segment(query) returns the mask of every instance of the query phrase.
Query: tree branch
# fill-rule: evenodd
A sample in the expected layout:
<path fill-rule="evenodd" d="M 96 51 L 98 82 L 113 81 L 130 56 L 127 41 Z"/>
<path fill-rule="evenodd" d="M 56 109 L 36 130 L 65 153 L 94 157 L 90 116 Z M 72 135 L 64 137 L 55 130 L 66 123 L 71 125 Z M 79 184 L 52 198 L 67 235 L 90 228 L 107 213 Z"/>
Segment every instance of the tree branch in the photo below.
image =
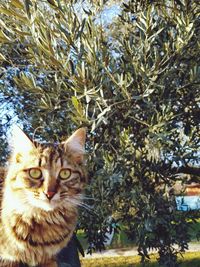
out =
<path fill-rule="evenodd" d="M 177 174 L 180 173 L 188 174 L 198 176 L 200 176 L 200 169 L 199 167 L 189 166 L 183 166 L 179 167 L 175 167 L 171 168 L 172 173 L 176 174 L 177 172 Z"/>

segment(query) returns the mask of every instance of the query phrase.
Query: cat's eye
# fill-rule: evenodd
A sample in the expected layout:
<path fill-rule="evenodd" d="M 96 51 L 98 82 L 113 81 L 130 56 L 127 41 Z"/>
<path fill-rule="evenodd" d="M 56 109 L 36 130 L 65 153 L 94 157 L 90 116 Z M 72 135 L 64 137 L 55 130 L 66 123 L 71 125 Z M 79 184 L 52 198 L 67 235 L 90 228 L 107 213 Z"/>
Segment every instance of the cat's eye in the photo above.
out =
<path fill-rule="evenodd" d="M 42 176 L 42 171 L 40 169 L 36 168 L 33 168 L 29 169 L 29 174 L 31 178 L 36 179 L 40 179 Z"/>
<path fill-rule="evenodd" d="M 64 180 L 68 179 L 71 175 L 71 170 L 66 168 L 67 169 L 62 169 L 59 174 L 59 178 Z"/>

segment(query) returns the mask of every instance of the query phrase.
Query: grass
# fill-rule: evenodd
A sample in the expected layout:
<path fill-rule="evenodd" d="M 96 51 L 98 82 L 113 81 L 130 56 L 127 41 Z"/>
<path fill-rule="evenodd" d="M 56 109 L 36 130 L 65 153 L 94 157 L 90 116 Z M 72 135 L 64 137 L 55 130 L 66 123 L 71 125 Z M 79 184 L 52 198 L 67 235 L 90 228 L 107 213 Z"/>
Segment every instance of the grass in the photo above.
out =
<path fill-rule="evenodd" d="M 118 256 L 116 257 L 106 257 L 102 258 L 86 259 L 81 259 L 81 266 L 84 267 L 126 267 L 135 266 L 139 267 L 140 265 L 140 257 L 138 256 L 131 257 L 131 256 L 126 257 L 122 256 Z M 151 266 L 153 267 L 153 265 Z"/>
<path fill-rule="evenodd" d="M 109 257 L 90 259 L 81 259 L 81 261 L 82 267 L 140 267 L 144 266 L 140 263 L 140 258 L 139 256 L 135 256 L 131 257 L 131 256 L 126 257 L 120 256 L 118 257 Z M 200 265 L 200 253 L 194 252 L 190 252 L 183 255 L 185 256 L 179 260 L 181 264 L 180 266 L 183 267 L 199 267 Z M 146 266 L 151 267 L 159 267 L 158 263 L 156 261 L 156 255 L 152 255 L 151 258 L 150 262 L 147 263 Z"/>
<path fill-rule="evenodd" d="M 130 256 L 126 257 L 122 256 L 118 256 L 116 257 L 110 257 L 87 259 L 81 259 L 82 265 L 80 266 L 85 267 L 140 267 L 144 266 L 140 263 L 140 257 L 138 256 Z M 131 247 L 135 246 L 135 245 L 134 241 L 129 240 L 124 230 L 123 228 L 120 234 L 115 235 L 111 244 L 108 248 L 109 249 L 124 248 Z M 183 258 L 180 257 L 181 267 L 200 267 L 200 252 L 188 252 L 183 255 Z M 198 241 L 196 237 L 197 235 L 200 231 L 200 218 L 197 223 L 192 226 L 190 231 L 192 239 L 192 242 L 196 242 Z M 82 245 L 85 250 L 87 247 L 87 242 L 85 238 L 84 237 L 84 232 L 79 230 L 78 234 L 78 238 Z M 157 257 L 155 254 L 151 256 L 151 261 L 146 264 L 146 266 L 151 267 L 159 267 L 158 262 L 157 264 L 156 257 Z"/>

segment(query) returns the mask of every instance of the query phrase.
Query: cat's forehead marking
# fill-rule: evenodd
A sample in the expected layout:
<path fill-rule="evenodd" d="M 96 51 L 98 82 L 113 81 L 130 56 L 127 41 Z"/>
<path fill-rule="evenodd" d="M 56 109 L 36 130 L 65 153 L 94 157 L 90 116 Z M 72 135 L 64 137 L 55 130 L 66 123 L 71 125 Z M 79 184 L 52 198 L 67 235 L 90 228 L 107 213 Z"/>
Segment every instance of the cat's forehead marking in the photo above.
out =
<path fill-rule="evenodd" d="M 49 165 L 50 167 L 53 163 L 57 163 L 60 162 L 61 167 L 63 161 L 62 156 L 64 151 L 63 151 L 62 147 L 56 144 L 41 144 L 40 147 L 39 165 L 39 167 Z"/>

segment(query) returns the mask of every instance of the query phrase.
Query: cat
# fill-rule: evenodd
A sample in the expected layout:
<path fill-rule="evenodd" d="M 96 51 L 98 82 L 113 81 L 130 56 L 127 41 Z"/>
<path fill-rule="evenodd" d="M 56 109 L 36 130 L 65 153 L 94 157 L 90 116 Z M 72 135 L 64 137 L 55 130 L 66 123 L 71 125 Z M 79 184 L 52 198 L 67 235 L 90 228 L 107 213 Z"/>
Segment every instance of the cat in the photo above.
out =
<path fill-rule="evenodd" d="M 20 262 L 30 266 L 51 267 L 57 267 L 56 258 L 57 253 L 68 243 L 75 229 L 77 220 L 77 208 L 80 203 L 83 190 L 87 181 L 87 178 L 84 161 L 84 150 L 86 135 L 86 128 L 81 128 L 77 130 L 64 142 L 57 144 L 44 144 L 33 141 L 19 128 L 16 128 L 13 140 L 13 148 L 3 183 L 1 193 L 0 239 L 0 267 L 18 267 Z M 3 177 L 3 168 L 0 173 Z"/>

